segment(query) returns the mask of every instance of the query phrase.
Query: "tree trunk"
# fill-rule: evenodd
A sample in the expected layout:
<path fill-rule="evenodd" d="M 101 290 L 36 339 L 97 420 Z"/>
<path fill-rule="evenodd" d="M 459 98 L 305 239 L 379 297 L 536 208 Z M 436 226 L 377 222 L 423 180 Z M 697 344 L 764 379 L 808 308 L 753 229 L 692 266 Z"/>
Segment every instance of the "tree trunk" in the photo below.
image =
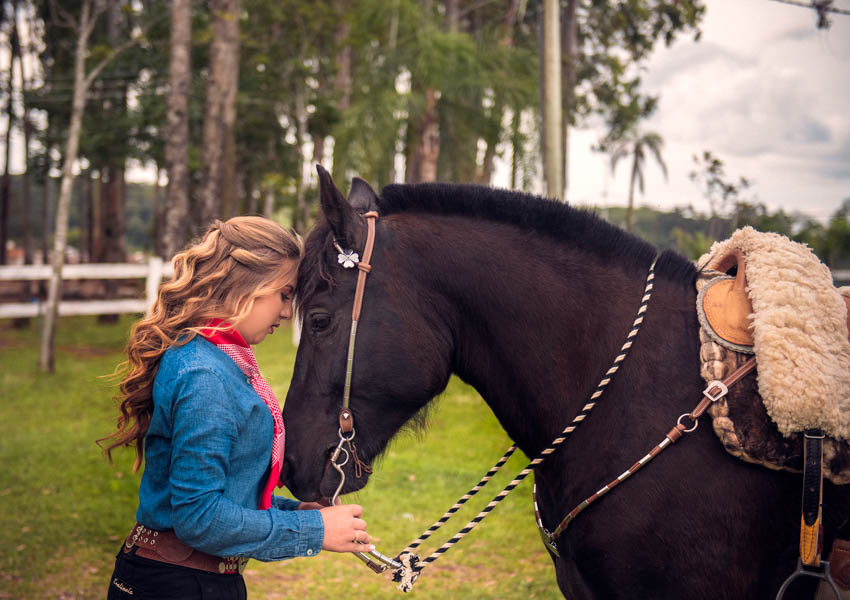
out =
<path fill-rule="evenodd" d="M 239 28 L 240 0 L 213 0 L 211 4 L 213 15 L 209 62 L 209 73 L 203 131 L 201 208 L 200 213 L 201 226 L 205 227 L 213 220 L 222 214 L 222 207 L 234 207 L 235 167 L 232 163 L 236 154 L 229 150 L 229 144 L 234 144 L 239 58 Z"/>
<path fill-rule="evenodd" d="M 0 183 L 0 265 L 7 264 L 7 251 L 9 216 L 11 200 L 11 185 L 10 158 L 12 153 L 11 142 L 11 132 L 13 128 L 15 118 L 14 113 L 14 79 L 12 75 L 15 62 L 20 53 L 17 31 L 17 27 L 13 26 L 11 30 L 10 39 L 11 52 L 9 58 L 7 101 L 7 124 L 4 147 L 5 151 L 5 158 L 3 174 Z M 13 13 L 16 23 L 17 2 L 13 2 Z"/>
<path fill-rule="evenodd" d="M 64 158 L 63 171 L 56 216 L 56 223 L 51 277 L 49 282 L 48 297 L 41 336 L 39 368 L 43 371 L 55 372 L 55 349 L 54 345 L 58 306 L 61 298 L 62 270 L 64 265 L 67 242 L 68 221 L 73 179 L 73 168 L 76 161 L 88 86 L 84 63 L 87 52 L 88 40 L 93 25 L 92 0 L 84 0 L 81 10 L 81 15 L 75 54 L 74 73 L 74 87 L 70 123 Z"/>
<path fill-rule="evenodd" d="M 241 185 L 244 190 L 243 196 L 247 204 L 245 211 L 243 214 L 254 215 L 258 214 L 258 202 L 259 192 L 252 178 L 251 180 L 247 180 L 243 173 L 240 177 Z"/>
<path fill-rule="evenodd" d="M 337 52 L 335 58 L 336 71 L 333 82 L 334 88 L 338 98 L 337 109 L 342 112 L 349 108 L 352 90 L 352 74 L 353 52 L 350 41 L 351 25 L 346 15 L 348 8 L 348 0 L 336 0 L 336 12 L 338 20 L 338 24 L 334 34 L 334 41 Z M 349 165 L 343 153 L 337 153 L 335 144 L 334 151 L 332 175 L 338 183 L 345 180 L 346 170 Z"/>
<path fill-rule="evenodd" d="M 31 82 L 27 74 L 24 64 L 26 56 L 31 54 L 32 50 L 29 42 L 28 31 L 24 32 L 25 38 L 18 34 L 18 41 L 20 50 L 18 58 L 18 64 L 22 90 L 22 109 L 23 114 L 22 125 L 24 138 L 23 143 L 23 162 L 24 170 L 22 176 L 22 187 L 21 191 L 23 208 L 22 213 L 24 221 L 23 227 L 24 264 L 33 264 L 34 253 L 32 227 L 31 184 L 31 175 L 29 167 L 29 147 L 33 129 L 29 116 L 29 108 L 27 104 L 26 94 L 31 88 Z M 18 30 L 17 11 L 18 4 L 16 0 L 12 3 L 14 8 L 15 29 Z"/>
<path fill-rule="evenodd" d="M 564 10 L 564 17 L 562 25 L 562 74 L 563 96 L 562 135 L 561 143 L 563 162 L 563 172 L 564 202 L 568 200 L 569 176 L 569 153 L 568 138 L 571 116 L 574 110 L 577 60 L 577 17 L 576 13 L 578 0 L 568 0 Z"/>
<path fill-rule="evenodd" d="M 322 164 L 324 159 L 324 152 L 325 136 L 315 135 L 313 137 L 313 157 L 312 162 L 314 166 L 318 164 Z"/>
<path fill-rule="evenodd" d="M 293 223 L 293 228 L 301 234 L 305 234 L 308 226 L 308 209 L 306 199 L 304 175 L 305 167 L 304 144 L 307 133 L 307 113 L 304 98 L 304 87 L 299 81 L 296 85 L 295 100 L 296 134 L 297 163 L 296 184 L 296 192 Z"/>
<path fill-rule="evenodd" d="M 189 171 L 188 167 L 189 125 L 188 109 L 191 75 L 191 0 L 172 0 L 169 78 L 166 123 L 165 158 L 168 180 L 164 213 L 164 226 L 162 231 L 161 254 L 163 259 L 170 260 L 184 245 L 188 237 L 189 198 Z"/>
<path fill-rule="evenodd" d="M 104 204 L 103 200 L 104 194 L 104 181 L 103 168 L 97 174 L 94 184 L 92 186 L 92 194 L 89 200 L 90 220 L 90 240 L 89 255 L 92 262 L 99 261 L 104 251 Z"/>
<path fill-rule="evenodd" d="M 77 195 L 78 201 L 79 229 L 80 233 L 79 240 L 79 250 L 80 262 L 94 262 L 94 258 L 90 251 L 91 247 L 92 232 L 92 204 L 94 192 L 94 181 L 92 171 L 86 171 L 80 175 L 83 177 L 82 188 L 83 186 L 82 194 Z"/>
<path fill-rule="evenodd" d="M 102 188 L 103 223 L 103 246 L 100 254 L 97 258 L 97 262 L 124 262 L 126 258 L 126 223 L 124 206 L 126 193 L 125 172 L 123 165 L 113 165 L 103 169 L 104 175 L 104 184 Z"/>
<path fill-rule="evenodd" d="M 121 263 L 126 261 L 126 190 L 125 171 L 126 157 L 120 152 L 108 158 L 101 170 L 107 183 L 102 190 L 102 242 L 101 253 L 93 259 L 97 262 Z M 117 48 L 121 41 L 122 8 L 117 0 L 109 0 L 106 13 L 107 37 L 110 47 Z M 114 109 L 117 117 L 123 120 L 127 113 L 126 84 L 120 93 Z M 117 280 L 104 280 L 106 298 L 116 298 L 118 285 Z M 110 315 L 99 315 L 98 320 L 102 322 L 116 322 L 118 314 Z"/>
<path fill-rule="evenodd" d="M 49 264 L 49 249 L 51 226 L 51 217 L 52 201 L 51 197 L 52 185 L 52 181 L 49 175 L 49 167 L 46 171 L 42 191 L 42 229 L 41 250 L 42 264 L 46 265 Z"/>
<path fill-rule="evenodd" d="M 543 7 L 543 72 L 545 117 L 544 128 L 546 133 L 544 144 L 544 172 L 547 194 L 551 198 L 563 198 L 563 162 L 561 156 L 562 111 L 561 96 L 560 18 L 558 0 L 544 0 Z"/>
<path fill-rule="evenodd" d="M 153 216 L 154 220 L 153 225 L 153 255 L 162 257 L 163 253 L 162 243 L 164 224 L 164 217 L 163 190 L 160 184 L 160 179 L 161 169 L 158 163 L 155 170 L 155 180 L 153 186 Z"/>
<path fill-rule="evenodd" d="M 440 149 L 440 137 L 436 107 L 437 101 L 435 88 L 428 87 L 425 91 L 426 106 L 423 114 L 416 125 L 412 129 L 411 134 L 412 146 L 407 163 L 406 181 L 410 183 L 435 181 L 437 176 L 437 165 Z"/>
<path fill-rule="evenodd" d="M 63 171 L 59 198 L 57 206 L 51 277 L 49 281 L 48 297 L 41 334 L 39 368 L 44 371 L 54 372 L 55 362 L 55 334 L 62 284 L 62 270 L 64 265 L 72 187 L 74 176 L 74 164 L 77 159 L 84 111 L 88 92 L 93 81 L 108 63 L 123 50 L 137 43 L 144 36 L 137 36 L 116 47 L 86 75 L 85 68 L 85 61 L 88 50 L 88 41 L 97 19 L 104 8 L 93 0 L 83 0 L 80 18 L 75 28 L 77 37 L 74 60 L 74 83 L 69 126 L 63 163 Z"/>
<path fill-rule="evenodd" d="M 510 189 L 517 189 L 517 177 L 520 157 L 524 152 L 522 145 L 522 138 L 520 134 L 521 114 L 521 109 L 517 104 L 512 109 L 511 136 L 511 164 Z"/>
<path fill-rule="evenodd" d="M 273 187 L 270 185 L 265 189 L 263 206 L 262 215 L 267 218 L 271 218 L 273 212 L 274 206 L 274 194 Z"/>
<path fill-rule="evenodd" d="M 504 111 L 502 99 L 497 97 L 491 110 L 491 117 L 495 125 L 488 130 L 484 137 L 486 145 L 481 171 L 478 176 L 479 183 L 486 185 L 490 185 L 493 173 L 496 153 L 496 148 L 498 144 L 502 126 L 502 121 L 504 117 Z"/>
<path fill-rule="evenodd" d="M 24 256 L 24 260 L 25 264 L 33 264 L 34 258 L 34 249 L 32 227 L 32 212 L 31 199 L 32 195 L 31 176 L 29 168 L 29 144 L 32 131 L 32 127 L 28 117 L 28 111 L 25 105 L 24 110 L 24 171 L 22 177 L 22 193 L 24 228 L 23 234 Z"/>
<path fill-rule="evenodd" d="M 26 96 L 29 86 L 24 67 L 24 55 L 28 49 L 28 44 L 22 43 L 18 22 L 18 0 L 12 0 L 13 37 L 17 39 L 18 49 L 17 55 L 19 76 L 21 84 L 21 92 L 22 112 L 21 127 L 24 136 L 23 145 L 23 169 L 21 191 L 20 214 L 23 221 L 23 240 L 24 264 L 29 265 L 33 263 L 33 253 L 30 196 L 31 190 L 29 167 L 29 143 L 31 132 Z M 36 289 L 35 282 L 29 281 L 23 284 L 21 300 L 26 303 L 31 299 Z M 13 318 L 12 325 L 17 328 L 28 328 L 31 321 L 30 317 Z M 13 73 L 10 69 L 10 85 Z M 10 65 L 14 68 L 14 64 Z"/>
<path fill-rule="evenodd" d="M 639 165 L 638 154 L 636 152 L 634 157 L 630 182 L 625 228 L 627 232 L 632 232 L 634 209 L 634 191 Z"/>

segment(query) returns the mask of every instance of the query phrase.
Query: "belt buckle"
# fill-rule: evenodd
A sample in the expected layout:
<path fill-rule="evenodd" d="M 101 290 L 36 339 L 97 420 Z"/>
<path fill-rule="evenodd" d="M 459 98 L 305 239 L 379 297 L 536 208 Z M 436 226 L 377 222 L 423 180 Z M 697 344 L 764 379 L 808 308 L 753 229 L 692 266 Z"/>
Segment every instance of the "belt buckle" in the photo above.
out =
<path fill-rule="evenodd" d="M 144 530 L 144 526 L 139 524 L 133 530 L 130 535 L 125 541 L 125 545 L 126 551 L 130 550 L 136 543 L 141 536 Z"/>
<path fill-rule="evenodd" d="M 236 574 L 234 573 L 242 574 L 244 571 L 249 559 L 244 557 L 230 556 L 222 558 L 218 565 L 219 573 L 224 574 Z"/>

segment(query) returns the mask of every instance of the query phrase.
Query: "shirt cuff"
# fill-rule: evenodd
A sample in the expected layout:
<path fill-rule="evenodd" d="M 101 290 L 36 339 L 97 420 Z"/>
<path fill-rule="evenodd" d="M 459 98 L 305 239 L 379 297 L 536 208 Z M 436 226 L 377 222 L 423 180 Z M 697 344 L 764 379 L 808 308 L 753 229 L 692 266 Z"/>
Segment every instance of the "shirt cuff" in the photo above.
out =
<path fill-rule="evenodd" d="M 293 513 L 298 519 L 301 533 L 297 549 L 297 556 L 316 556 L 321 550 L 324 537 L 324 523 L 321 514 L 318 510 L 300 510 Z"/>

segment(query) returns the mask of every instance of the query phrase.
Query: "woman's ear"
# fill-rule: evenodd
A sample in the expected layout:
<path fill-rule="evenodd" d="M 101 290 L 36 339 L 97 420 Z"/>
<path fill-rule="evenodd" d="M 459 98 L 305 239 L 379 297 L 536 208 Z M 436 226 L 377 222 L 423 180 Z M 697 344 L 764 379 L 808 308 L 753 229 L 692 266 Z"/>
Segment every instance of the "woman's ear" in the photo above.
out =
<path fill-rule="evenodd" d="M 356 228 L 356 221 L 358 217 L 356 212 L 338 189 L 333 181 L 331 175 L 320 165 L 315 166 L 319 177 L 320 189 L 320 201 L 322 212 L 330 227 L 337 241 L 341 246 L 346 247 L 352 242 Z"/>

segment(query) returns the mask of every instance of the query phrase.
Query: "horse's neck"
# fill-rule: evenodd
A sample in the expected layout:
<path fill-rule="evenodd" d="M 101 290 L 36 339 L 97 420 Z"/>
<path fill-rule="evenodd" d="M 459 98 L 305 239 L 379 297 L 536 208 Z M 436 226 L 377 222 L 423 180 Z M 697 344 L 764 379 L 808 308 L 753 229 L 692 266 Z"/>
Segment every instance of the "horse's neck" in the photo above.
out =
<path fill-rule="evenodd" d="M 624 343 L 643 295 L 646 272 L 638 268 L 626 269 L 548 238 L 531 236 L 502 225 L 487 224 L 465 229 L 459 224 L 460 231 L 446 237 L 453 242 L 438 249 L 427 286 L 438 289 L 445 297 L 443 316 L 455 342 L 452 370 L 478 390 L 506 430 L 526 453 L 536 453 L 553 439 L 584 404 Z M 661 318 L 635 345 L 660 344 L 677 358 L 694 352 L 697 343 L 683 340 L 687 322 L 694 321 L 692 295 L 662 285 L 657 294 L 662 297 L 650 311 L 673 310 L 673 322 Z M 647 355 L 639 359 L 644 370 L 650 368 Z M 449 225 L 440 224 L 444 236 Z"/>

